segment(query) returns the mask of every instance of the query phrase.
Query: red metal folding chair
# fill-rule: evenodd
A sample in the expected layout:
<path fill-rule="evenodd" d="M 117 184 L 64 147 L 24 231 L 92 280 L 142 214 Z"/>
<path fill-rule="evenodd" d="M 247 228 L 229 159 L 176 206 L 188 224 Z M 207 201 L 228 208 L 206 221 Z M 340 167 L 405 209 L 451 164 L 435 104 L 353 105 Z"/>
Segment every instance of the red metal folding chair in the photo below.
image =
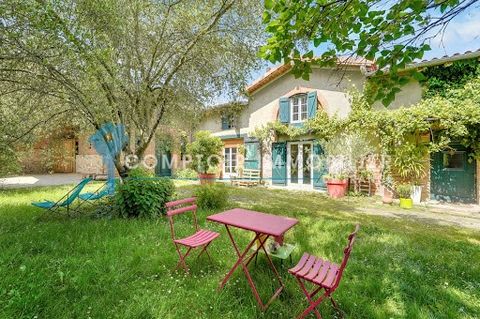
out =
<path fill-rule="evenodd" d="M 180 259 L 175 269 L 182 266 L 188 274 L 189 269 L 186 264 L 185 260 L 193 249 L 203 247 L 197 257 L 198 258 L 205 252 L 211 261 L 210 255 L 208 253 L 207 249 L 211 242 L 221 234 L 208 230 L 199 229 L 196 214 L 197 206 L 195 203 L 196 199 L 193 197 L 166 203 L 167 215 L 169 219 L 172 238 L 173 241 Z M 173 216 L 185 213 L 192 212 L 194 221 L 195 230 L 196 232 L 192 235 L 184 238 L 178 239 L 175 236 Z M 188 250 L 183 255 L 181 251 L 181 246 L 185 246 Z"/>
<path fill-rule="evenodd" d="M 329 298 L 331 301 L 334 308 L 341 314 L 340 310 L 332 295 L 339 285 L 344 270 L 348 261 L 356 236 L 360 226 L 356 225 L 355 231 L 348 236 L 348 244 L 344 251 L 344 256 L 340 266 L 329 261 L 304 253 L 298 264 L 294 267 L 289 269 L 289 273 L 295 276 L 310 305 L 296 318 L 303 318 L 313 311 L 317 318 L 321 318 L 320 312 L 315 308 L 326 298 Z M 309 282 L 315 286 L 312 292 L 309 292 L 305 286 L 305 282 Z M 323 288 L 324 292 L 318 299 L 314 300 L 313 297 L 319 293 Z"/>

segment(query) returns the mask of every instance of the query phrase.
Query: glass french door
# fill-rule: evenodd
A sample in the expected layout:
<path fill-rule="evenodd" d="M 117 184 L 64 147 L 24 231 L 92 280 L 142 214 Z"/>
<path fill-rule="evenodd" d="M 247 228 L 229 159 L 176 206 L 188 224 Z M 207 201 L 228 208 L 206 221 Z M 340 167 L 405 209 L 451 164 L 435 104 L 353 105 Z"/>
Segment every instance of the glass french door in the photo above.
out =
<path fill-rule="evenodd" d="M 312 185 L 312 169 L 311 165 L 312 161 L 312 143 L 308 142 L 298 142 L 293 143 L 289 143 L 287 150 L 287 161 L 288 159 L 287 168 L 288 184 L 291 185 L 303 186 L 308 187 Z"/>
<path fill-rule="evenodd" d="M 224 149 L 224 177 L 229 178 L 233 176 L 236 176 L 237 172 L 237 148 L 235 147 L 229 147 Z"/>

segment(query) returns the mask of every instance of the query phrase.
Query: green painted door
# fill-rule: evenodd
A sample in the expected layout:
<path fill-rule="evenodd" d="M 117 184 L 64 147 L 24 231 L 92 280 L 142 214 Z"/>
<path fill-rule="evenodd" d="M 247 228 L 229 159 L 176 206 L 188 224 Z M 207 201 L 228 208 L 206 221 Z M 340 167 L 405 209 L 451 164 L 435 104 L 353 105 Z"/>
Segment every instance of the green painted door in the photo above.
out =
<path fill-rule="evenodd" d="M 281 185 L 286 185 L 286 181 L 287 169 L 286 165 L 287 153 L 286 142 L 282 142 L 280 143 L 273 143 L 272 146 L 272 184 Z"/>
<path fill-rule="evenodd" d="M 157 164 L 155 168 L 155 172 L 157 176 L 168 177 L 172 175 L 171 167 L 170 163 L 172 162 L 171 159 L 171 153 L 169 152 L 163 152 L 157 151 L 156 155 L 157 159 Z"/>
<path fill-rule="evenodd" d="M 247 169 L 260 169 L 259 160 L 260 156 L 259 151 L 259 143 L 257 142 L 246 142 L 245 145 L 245 153 L 244 168 Z"/>
<path fill-rule="evenodd" d="M 316 189 L 326 189 L 326 185 L 323 176 L 328 173 L 328 169 L 326 164 L 326 160 L 324 156 L 324 151 L 319 142 L 314 142 L 313 147 L 313 158 L 312 162 L 313 168 L 313 187 Z"/>
<path fill-rule="evenodd" d="M 475 183 L 476 177 L 476 161 L 468 162 L 468 154 L 466 150 L 458 147 L 455 152 L 439 152 L 432 154 L 431 179 L 431 189 L 430 191 L 432 199 L 453 202 L 460 202 L 471 203 L 476 201 L 476 187 Z"/>

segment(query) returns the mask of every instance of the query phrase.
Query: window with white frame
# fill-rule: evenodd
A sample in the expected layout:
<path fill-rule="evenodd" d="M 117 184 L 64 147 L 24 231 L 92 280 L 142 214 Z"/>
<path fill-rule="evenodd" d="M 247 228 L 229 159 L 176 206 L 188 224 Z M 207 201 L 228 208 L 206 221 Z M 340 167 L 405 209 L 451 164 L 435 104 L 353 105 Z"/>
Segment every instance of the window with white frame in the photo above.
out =
<path fill-rule="evenodd" d="M 308 116 L 307 105 L 307 95 L 305 94 L 300 94 L 290 97 L 291 122 L 294 123 L 302 122 L 306 120 L 307 120 Z"/>
<path fill-rule="evenodd" d="M 224 173 L 227 177 L 228 176 L 237 172 L 237 148 L 235 147 L 228 147 L 224 149 Z"/>

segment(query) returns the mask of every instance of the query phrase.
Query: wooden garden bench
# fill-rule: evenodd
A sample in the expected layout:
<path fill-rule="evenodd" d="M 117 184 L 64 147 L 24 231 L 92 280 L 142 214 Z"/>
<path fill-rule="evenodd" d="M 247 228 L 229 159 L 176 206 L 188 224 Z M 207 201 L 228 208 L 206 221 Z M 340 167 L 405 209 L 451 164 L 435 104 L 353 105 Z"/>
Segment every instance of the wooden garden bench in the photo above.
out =
<path fill-rule="evenodd" d="M 254 169 L 244 169 L 243 172 L 240 177 L 232 180 L 232 185 L 243 186 L 255 186 L 259 184 L 260 182 L 260 170 Z"/>

